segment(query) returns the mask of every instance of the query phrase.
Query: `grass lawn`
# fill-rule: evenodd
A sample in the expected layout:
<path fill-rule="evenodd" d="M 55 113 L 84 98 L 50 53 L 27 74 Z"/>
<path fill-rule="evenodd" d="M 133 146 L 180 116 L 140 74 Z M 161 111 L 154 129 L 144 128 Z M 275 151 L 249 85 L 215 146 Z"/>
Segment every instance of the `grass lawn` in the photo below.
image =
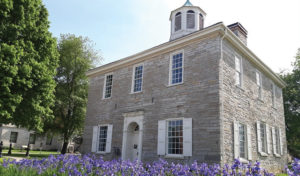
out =
<path fill-rule="evenodd" d="M 61 154 L 56 151 L 40 151 L 30 150 L 29 153 L 29 158 L 44 158 L 49 156 L 50 155 L 56 155 Z M 9 156 L 13 157 L 20 157 L 25 158 L 26 150 L 12 150 L 12 154 Z M 4 157 L 8 156 L 8 150 L 3 150 L 2 153 L 3 157 Z"/>

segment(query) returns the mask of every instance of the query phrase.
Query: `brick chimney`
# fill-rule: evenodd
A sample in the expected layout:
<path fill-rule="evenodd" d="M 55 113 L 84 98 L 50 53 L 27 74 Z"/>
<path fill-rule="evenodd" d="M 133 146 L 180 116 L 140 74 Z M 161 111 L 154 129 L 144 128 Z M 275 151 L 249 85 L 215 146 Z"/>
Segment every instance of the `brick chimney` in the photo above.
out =
<path fill-rule="evenodd" d="M 238 22 L 235 23 L 227 26 L 245 45 L 247 45 L 247 35 L 248 33 L 246 29 Z"/>

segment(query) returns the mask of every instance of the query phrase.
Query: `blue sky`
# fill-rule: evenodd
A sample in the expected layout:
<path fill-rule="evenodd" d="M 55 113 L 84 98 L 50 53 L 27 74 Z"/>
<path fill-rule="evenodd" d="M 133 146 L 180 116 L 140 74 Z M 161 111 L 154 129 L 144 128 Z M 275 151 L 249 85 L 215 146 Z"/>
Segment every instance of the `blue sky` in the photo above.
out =
<path fill-rule="evenodd" d="M 104 59 L 104 64 L 123 58 L 168 41 L 170 34 L 170 25 L 169 18 L 170 12 L 184 4 L 185 0 L 79 0 L 43 0 L 49 12 L 49 19 L 51 23 L 50 30 L 56 38 L 61 34 L 69 33 L 88 37 L 96 43 L 95 48 L 101 51 L 101 54 Z M 246 0 L 242 1 L 238 0 L 191 0 L 192 3 L 201 7 L 207 14 L 205 21 L 205 27 L 223 20 L 226 25 L 239 21 L 248 31 L 248 47 L 269 66 L 275 71 L 278 72 L 284 69 L 291 69 L 290 64 L 294 59 L 297 49 L 300 48 L 300 0 Z"/>

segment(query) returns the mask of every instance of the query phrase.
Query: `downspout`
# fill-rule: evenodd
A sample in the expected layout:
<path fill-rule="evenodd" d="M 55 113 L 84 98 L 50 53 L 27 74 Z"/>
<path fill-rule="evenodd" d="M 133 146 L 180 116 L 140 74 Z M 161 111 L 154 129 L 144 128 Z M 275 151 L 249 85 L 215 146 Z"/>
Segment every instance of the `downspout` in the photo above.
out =
<path fill-rule="evenodd" d="M 224 107 L 223 98 L 223 41 L 225 37 L 227 34 L 227 29 L 225 26 L 224 31 L 224 33 L 220 40 L 220 52 L 219 69 L 219 82 L 220 86 L 219 93 L 220 111 L 219 110 L 220 118 L 220 145 L 221 157 L 220 156 L 221 163 L 219 164 L 223 165 L 224 163 L 224 157 L 225 153 L 224 146 L 224 128 L 223 111 Z"/>

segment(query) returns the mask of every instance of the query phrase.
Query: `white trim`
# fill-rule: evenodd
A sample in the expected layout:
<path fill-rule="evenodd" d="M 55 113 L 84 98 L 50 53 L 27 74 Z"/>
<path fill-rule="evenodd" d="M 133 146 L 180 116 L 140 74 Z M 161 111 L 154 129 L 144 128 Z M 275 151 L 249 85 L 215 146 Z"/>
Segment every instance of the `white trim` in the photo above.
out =
<path fill-rule="evenodd" d="M 143 91 L 144 74 L 144 63 L 141 63 L 133 65 L 132 74 L 132 79 L 131 90 L 131 94 L 139 93 Z M 138 66 L 142 66 L 142 79 L 141 77 L 142 81 L 141 90 L 139 91 L 134 92 L 134 87 L 135 75 L 135 71 L 136 67 L 140 67 Z"/>
<path fill-rule="evenodd" d="M 113 82 L 114 77 L 113 72 L 109 72 L 111 73 L 106 73 L 104 76 L 104 80 L 103 91 L 102 95 L 103 93 L 102 100 L 106 99 L 110 99 L 112 96 L 113 84 L 114 80 Z M 111 96 L 106 98 L 105 97 L 106 86 L 107 76 L 110 76 L 108 75 L 112 75 L 112 79 L 111 92 Z"/>
<path fill-rule="evenodd" d="M 184 83 L 184 57 L 185 57 L 184 53 L 184 49 L 179 50 L 175 51 L 170 54 L 169 65 L 169 81 L 168 86 L 172 86 L 182 84 Z M 182 82 L 172 84 L 172 72 L 173 56 L 179 54 L 182 53 Z"/>
<path fill-rule="evenodd" d="M 235 55 L 235 76 L 234 74 L 235 81 L 235 85 L 243 89 L 243 59 L 240 57 Z M 239 79 L 240 79 L 239 81 L 241 82 L 237 83 L 236 76 L 236 72 L 239 72 Z M 239 60 L 239 70 L 237 70 L 236 60 Z"/>
<path fill-rule="evenodd" d="M 260 71 L 256 69 L 255 73 L 256 77 L 256 83 L 258 87 L 258 98 L 259 100 L 263 100 L 263 92 L 262 79 L 262 75 Z M 259 77 L 259 81 L 258 83 L 257 76 Z"/>

